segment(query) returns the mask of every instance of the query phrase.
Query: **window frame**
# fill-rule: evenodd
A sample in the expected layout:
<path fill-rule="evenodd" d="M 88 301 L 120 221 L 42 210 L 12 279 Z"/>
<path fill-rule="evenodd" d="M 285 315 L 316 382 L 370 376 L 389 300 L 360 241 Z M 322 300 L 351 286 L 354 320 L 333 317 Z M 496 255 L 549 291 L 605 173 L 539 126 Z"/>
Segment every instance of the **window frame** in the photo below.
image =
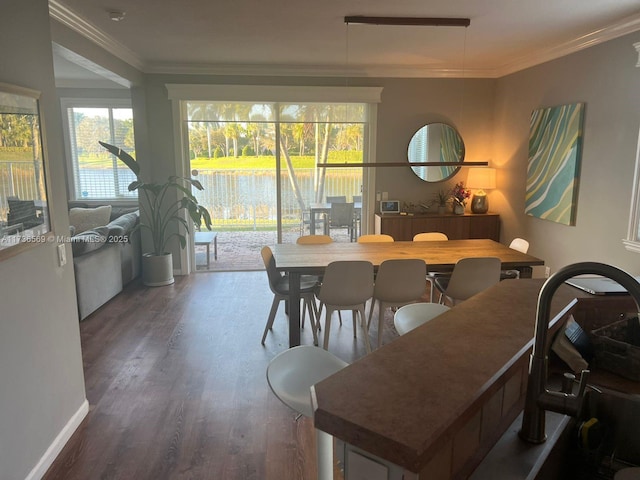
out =
<path fill-rule="evenodd" d="M 176 172 L 184 176 L 188 175 L 188 134 L 185 121 L 187 117 L 186 106 L 187 101 L 272 102 L 292 103 L 296 102 L 341 103 L 366 103 L 368 112 L 367 125 L 364 134 L 363 153 L 368 162 L 376 163 L 377 114 L 383 87 L 301 86 L 243 85 L 179 84 L 165 84 L 168 99 L 172 105 L 175 145 Z M 365 168 L 363 174 L 363 185 L 368 195 L 362 199 L 371 218 L 362 218 L 362 231 L 367 231 L 374 212 L 375 202 L 374 188 L 376 180 L 375 168 Z M 195 269 L 195 255 L 193 242 L 189 236 L 189 249 L 180 249 L 180 274 L 188 274 Z"/>
<path fill-rule="evenodd" d="M 70 202 L 81 202 L 90 205 L 97 205 L 107 203 L 114 205 L 128 206 L 137 205 L 138 201 L 137 197 L 124 198 L 120 197 L 88 198 L 76 197 L 76 183 L 74 159 L 73 153 L 71 147 L 71 129 L 69 123 L 68 108 L 100 108 L 105 109 L 128 108 L 133 111 L 132 102 L 130 98 L 111 98 L 97 97 L 87 98 L 65 97 L 60 99 L 61 105 L 62 122 L 64 137 L 65 155 L 66 153 L 65 163 L 67 171 L 67 185 L 68 197 Z"/>
<path fill-rule="evenodd" d="M 639 131 L 635 168 L 633 179 L 632 191 L 628 229 L 626 239 L 623 239 L 623 243 L 626 249 L 633 252 L 640 253 L 640 129 Z"/>

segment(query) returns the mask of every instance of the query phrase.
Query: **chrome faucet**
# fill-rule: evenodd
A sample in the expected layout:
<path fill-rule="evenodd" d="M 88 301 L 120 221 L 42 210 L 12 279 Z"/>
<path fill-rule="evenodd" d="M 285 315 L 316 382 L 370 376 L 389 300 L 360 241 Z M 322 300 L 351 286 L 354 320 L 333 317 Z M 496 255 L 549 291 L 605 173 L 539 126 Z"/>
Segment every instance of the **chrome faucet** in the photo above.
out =
<path fill-rule="evenodd" d="M 519 435 L 523 440 L 532 443 L 541 443 L 546 440 L 545 427 L 545 411 L 549 410 L 568 415 L 577 416 L 581 410 L 584 399 L 584 392 L 587 385 L 589 370 L 582 371 L 577 394 L 572 394 L 566 382 L 564 388 L 560 391 L 548 391 L 547 386 L 547 368 L 548 358 L 546 350 L 546 345 L 551 303 L 554 293 L 565 281 L 578 275 L 587 274 L 596 274 L 616 281 L 627 290 L 636 302 L 636 307 L 640 306 L 640 284 L 629 274 L 613 266 L 594 262 L 583 262 L 566 266 L 550 277 L 543 285 L 538 296 L 533 350 L 530 359 L 528 383 L 522 425 Z"/>

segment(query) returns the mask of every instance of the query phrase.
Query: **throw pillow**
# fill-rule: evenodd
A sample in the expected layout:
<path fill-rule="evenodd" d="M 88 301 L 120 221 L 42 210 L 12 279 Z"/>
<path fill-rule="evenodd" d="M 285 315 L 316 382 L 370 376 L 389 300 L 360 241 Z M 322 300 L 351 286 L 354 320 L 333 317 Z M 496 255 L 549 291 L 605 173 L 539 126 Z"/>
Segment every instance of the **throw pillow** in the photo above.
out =
<path fill-rule="evenodd" d="M 99 249 L 106 243 L 109 230 L 105 225 L 101 227 L 97 227 L 93 230 L 86 231 L 72 237 L 71 239 L 72 253 L 74 257 L 76 257 Z"/>
<path fill-rule="evenodd" d="M 106 205 L 93 208 L 71 208 L 69 212 L 69 221 L 70 225 L 74 226 L 76 234 L 91 230 L 97 227 L 106 225 L 109 222 L 111 210 L 111 205 Z"/>

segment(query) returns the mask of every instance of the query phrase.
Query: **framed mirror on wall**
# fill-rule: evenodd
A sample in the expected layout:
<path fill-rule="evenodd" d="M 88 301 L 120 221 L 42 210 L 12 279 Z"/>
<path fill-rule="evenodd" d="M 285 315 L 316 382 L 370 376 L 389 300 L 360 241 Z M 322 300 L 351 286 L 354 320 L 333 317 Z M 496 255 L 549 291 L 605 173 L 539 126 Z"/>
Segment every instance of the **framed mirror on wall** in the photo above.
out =
<path fill-rule="evenodd" d="M 52 237 L 49 210 L 43 128 L 39 110 L 39 92 L 18 86 L 0 83 L 0 259 L 41 243 L 49 241 Z"/>
<path fill-rule="evenodd" d="M 409 143 L 407 156 L 410 163 L 431 162 L 439 162 L 444 164 L 440 166 L 410 166 L 413 172 L 425 182 L 442 182 L 454 176 L 459 170 L 465 156 L 465 146 L 462 138 L 456 129 L 448 124 L 440 123 L 432 123 L 423 126 L 416 131 Z"/>

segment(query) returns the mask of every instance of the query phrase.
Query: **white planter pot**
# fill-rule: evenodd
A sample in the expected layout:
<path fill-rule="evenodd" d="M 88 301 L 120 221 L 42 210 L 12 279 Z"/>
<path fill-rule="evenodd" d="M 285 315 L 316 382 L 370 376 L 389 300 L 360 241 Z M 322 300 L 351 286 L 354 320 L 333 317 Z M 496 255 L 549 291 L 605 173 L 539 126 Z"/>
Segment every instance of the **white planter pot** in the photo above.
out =
<path fill-rule="evenodd" d="M 142 273 L 144 286 L 162 286 L 169 285 L 174 283 L 173 270 L 172 254 L 168 253 L 160 255 L 146 254 L 142 256 Z"/>

